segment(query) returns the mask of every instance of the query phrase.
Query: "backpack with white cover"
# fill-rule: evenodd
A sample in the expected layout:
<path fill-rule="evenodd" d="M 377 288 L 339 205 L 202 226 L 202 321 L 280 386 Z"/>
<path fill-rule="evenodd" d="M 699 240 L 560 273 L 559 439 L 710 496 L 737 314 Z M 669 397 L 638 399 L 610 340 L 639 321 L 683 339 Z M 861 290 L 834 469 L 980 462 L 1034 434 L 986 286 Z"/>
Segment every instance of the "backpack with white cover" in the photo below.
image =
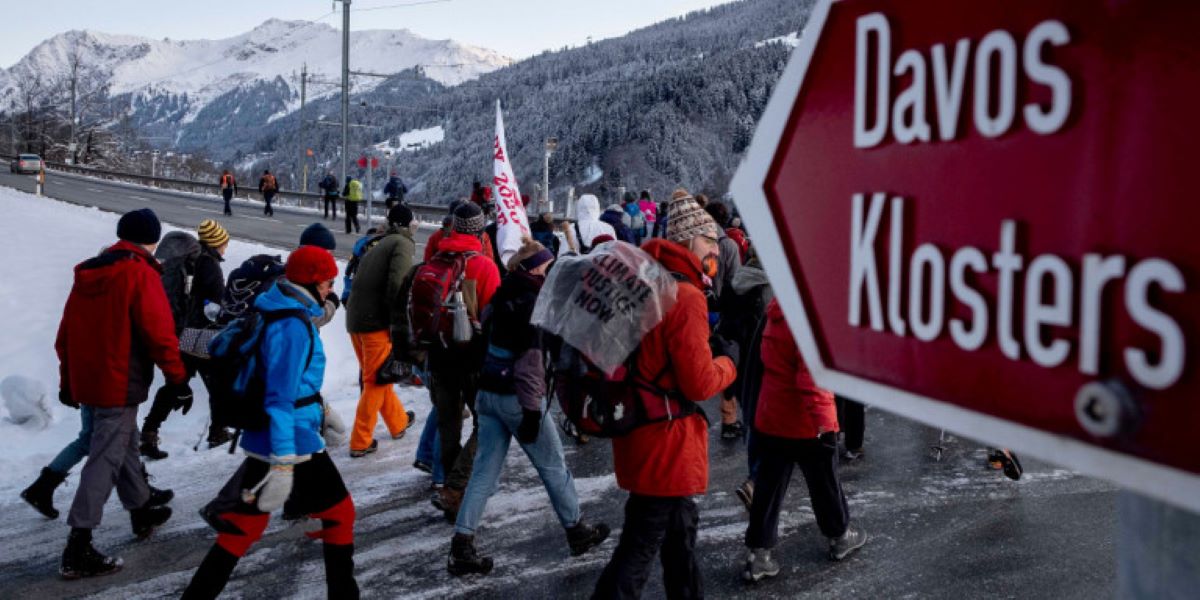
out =
<path fill-rule="evenodd" d="M 248 258 L 229 274 L 222 299 L 220 322 L 227 323 L 241 316 L 251 309 L 256 298 L 265 291 L 280 277 L 284 274 L 285 269 L 281 256 L 277 255 L 258 254 Z"/>
<path fill-rule="evenodd" d="M 155 251 L 155 256 L 162 268 L 161 278 L 170 306 L 175 325 L 174 329 L 177 336 L 182 332 L 191 308 L 191 290 L 196 261 L 202 251 L 198 239 L 185 231 L 172 231 L 163 236 Z"/>
<path fill-rule="evenodd" d="M 550 344 L 555 395 L 565 415 L 581 434 L 598 437 L 618 437 L 646 424 L 688 416 L 700 410 L 697 405 L 658 386 L 665 372 L 649 375 L 638 373 L 635 367 L 642 337 L 661 322 L 676 300 L 677 278 L 641 249 L 621 241 L 594 249 L 589 255 L 562 258 L 547 278 L 534 309 L 531 322 L 557 338 Z"/>
<path fill-rule="evenodd" d="M 456 314 L 460 331 L 462 318 L 467 308 L 461 305 L 462 285 L 466 275 L 466 264 L 473 257 L 480 255 L 476 252 L 461 252 L 439 251 L 427 262 L 416 267 L 408 300 L 408 314 L 412 337 L 417 347 L 421 349 L 461 347 L 470 341 L 471 333 L 466 333 L 467 339 L 463 339 L 463 331 L 456 335 L 455 330 Z"/>

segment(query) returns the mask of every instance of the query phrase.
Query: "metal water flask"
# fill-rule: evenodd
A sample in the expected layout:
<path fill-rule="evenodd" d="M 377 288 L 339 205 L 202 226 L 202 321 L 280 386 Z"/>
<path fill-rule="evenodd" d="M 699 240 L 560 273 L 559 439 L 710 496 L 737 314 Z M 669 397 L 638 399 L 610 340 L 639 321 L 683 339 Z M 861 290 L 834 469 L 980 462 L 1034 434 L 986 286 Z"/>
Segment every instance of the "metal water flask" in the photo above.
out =
<path fill-rule="evenodd" d="M 463 296 L 462 291 L 457 291 L 454 296 L 453 305 L 453 338 L 456 343 L 466 343 L 472 340 L 473 330 Z"/>

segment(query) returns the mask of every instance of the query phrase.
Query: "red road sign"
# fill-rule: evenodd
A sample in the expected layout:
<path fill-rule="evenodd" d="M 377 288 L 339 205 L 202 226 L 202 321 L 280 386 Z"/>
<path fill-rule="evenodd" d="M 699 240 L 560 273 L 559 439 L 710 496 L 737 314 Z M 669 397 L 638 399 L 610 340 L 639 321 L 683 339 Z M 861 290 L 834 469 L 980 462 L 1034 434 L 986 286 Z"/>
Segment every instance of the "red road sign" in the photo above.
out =
<path fill-rule="evenodd" d="M 377 168 L 379 164 L 379 161 L 377 157 L 371 157 L 370 161 L 370 165 L 372 169 Z"/>
<path fill-rule="evenodd" d="M 357 163 L 360 168 L 366 168 L 368 163 L 367 164 L 367 160 L 366 156 L 362 156 L 358 159 Z"/>
<path fill-rule="evenodd" d="M 1200 511 L 1200 373 L 1196 372 L 1200 323 L 1200 207 L 1193 197 L 1200 96 L 1200 4 L 1055 0 L 980 4 L 955 0 L 849 0 L 819 3 L 764 115 L 732 189 L 808 363 L 822 386 L 926 422 L 1104 477 Z"/>

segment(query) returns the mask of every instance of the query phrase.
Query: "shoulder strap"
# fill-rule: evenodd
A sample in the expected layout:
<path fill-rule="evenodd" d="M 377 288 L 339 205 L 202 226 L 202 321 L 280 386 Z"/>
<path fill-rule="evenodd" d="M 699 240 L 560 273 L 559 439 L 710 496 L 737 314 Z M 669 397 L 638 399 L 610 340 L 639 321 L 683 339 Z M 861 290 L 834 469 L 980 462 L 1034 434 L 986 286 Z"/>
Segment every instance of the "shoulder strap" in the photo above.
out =
<path fill-rule="evenodd" d="M 591 248 L 590 244 L 585 243 L 579 227 L 579 222 L 577 221 L 573 224 L 576 235 L 576 240 L 579 244 L 581 253 L 585 254 L 589 253 Z"/>

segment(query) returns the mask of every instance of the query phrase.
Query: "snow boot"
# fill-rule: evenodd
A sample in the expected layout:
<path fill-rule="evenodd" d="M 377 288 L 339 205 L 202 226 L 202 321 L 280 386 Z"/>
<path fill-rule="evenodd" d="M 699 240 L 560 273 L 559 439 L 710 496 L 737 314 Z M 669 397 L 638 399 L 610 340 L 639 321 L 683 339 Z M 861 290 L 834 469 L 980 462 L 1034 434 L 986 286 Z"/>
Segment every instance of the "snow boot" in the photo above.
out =
<path fill-rule="evenodd" d="M 56 519 L 59 515 L 59 511 L 53 507 L 53 494 L 56 488 L 62 484 L 67 474 L 56 472 L 46 467 L 41 472 L 36 481 L 20 493 L 20 497 L 28 503 L 39 512 L 49 519 Z"/>
<path fill-rule="evenodd" d="M 143 540 L 149 537 L 157 527 L 166 522 L 172 516 L 172 508 L 164 506 L 150 506 L 148 502 L 147 505 L 130 511 L 132 530 L 135 536 L 139 540 Z"/>
<path fill-rule="evenodd" d="M 149 500 L 147 502 L 146 506 L 151 507 L 163 506 L 171 501 L 174 497 L 174 492 L 169 489 L 160 489 L 155 487 L 150 484 L 151 477 L 148 474 L 145 464 L 143 462 L 142 467 L 143 477 L 150 492 Z"/>
<path fill-rule="evenodd" d="M 353 574 L 354 568 L 353 556 L 354 548 L 353 544 L 347 544 L 339 545 L 326 542 L 323 546 L 323 553 L 325 568 L 328 598 L 333 598 L 351 600 L 358 600 L 360 596 L 360 591 Z"/>
<path fill-rule="evenodd" d="M 68 538 L 67 546 L 63 553 L 60 568 L 60 574 L 63 579 L 72 580 L 88 577 L 107 575 L 121 570 L 123 563 L 120 558 L 107 557 L 95 549 L 92 544 L 92 534 L 91 529 L 73 528 Z"/>
<path fill-rule="evenodd" d="M 240 558 L 215 543 L 205 557 L 182 595 L 182 600 L 211 600 L 217 598 L 226 585 Z"/>
<path fill-rule="evenodd" d="M 568 542 L 572 556 L 580 556 L 592 548 L 602 543 L 610 535 L 610 527 L 603 523 L 599 523 L 594 526 L 588 525 L 581 520 L 578 524 L 566 530 Z"/>
<path fill-rule="evenodd" d="M 489 557 L 480 557 L 474 545 L 474 536 L 457 533 L 452 537 L 451 548 L 447 561 L 447 568 L 449 573 L 454 576 L 459 576 L 476 573 L 485 575 L 493 569 L 493 559 Z"/>
<path fill-rule="evenodd" d="M 157 432 L 142 430 L 140 439 L 139 451 L 142 456 L 150 460 L 159 460 L 167 458 L 169 454 L 159 448 L 160 440 Z"/>
<path fill-rule="evenodd" d="M 851 553 L 862 547 L 867 542 L 867 534 L 860 528 L 850 525 L 841 537 L 833 538 L 829 538 L 830 558 L 839 562 Z"/>

